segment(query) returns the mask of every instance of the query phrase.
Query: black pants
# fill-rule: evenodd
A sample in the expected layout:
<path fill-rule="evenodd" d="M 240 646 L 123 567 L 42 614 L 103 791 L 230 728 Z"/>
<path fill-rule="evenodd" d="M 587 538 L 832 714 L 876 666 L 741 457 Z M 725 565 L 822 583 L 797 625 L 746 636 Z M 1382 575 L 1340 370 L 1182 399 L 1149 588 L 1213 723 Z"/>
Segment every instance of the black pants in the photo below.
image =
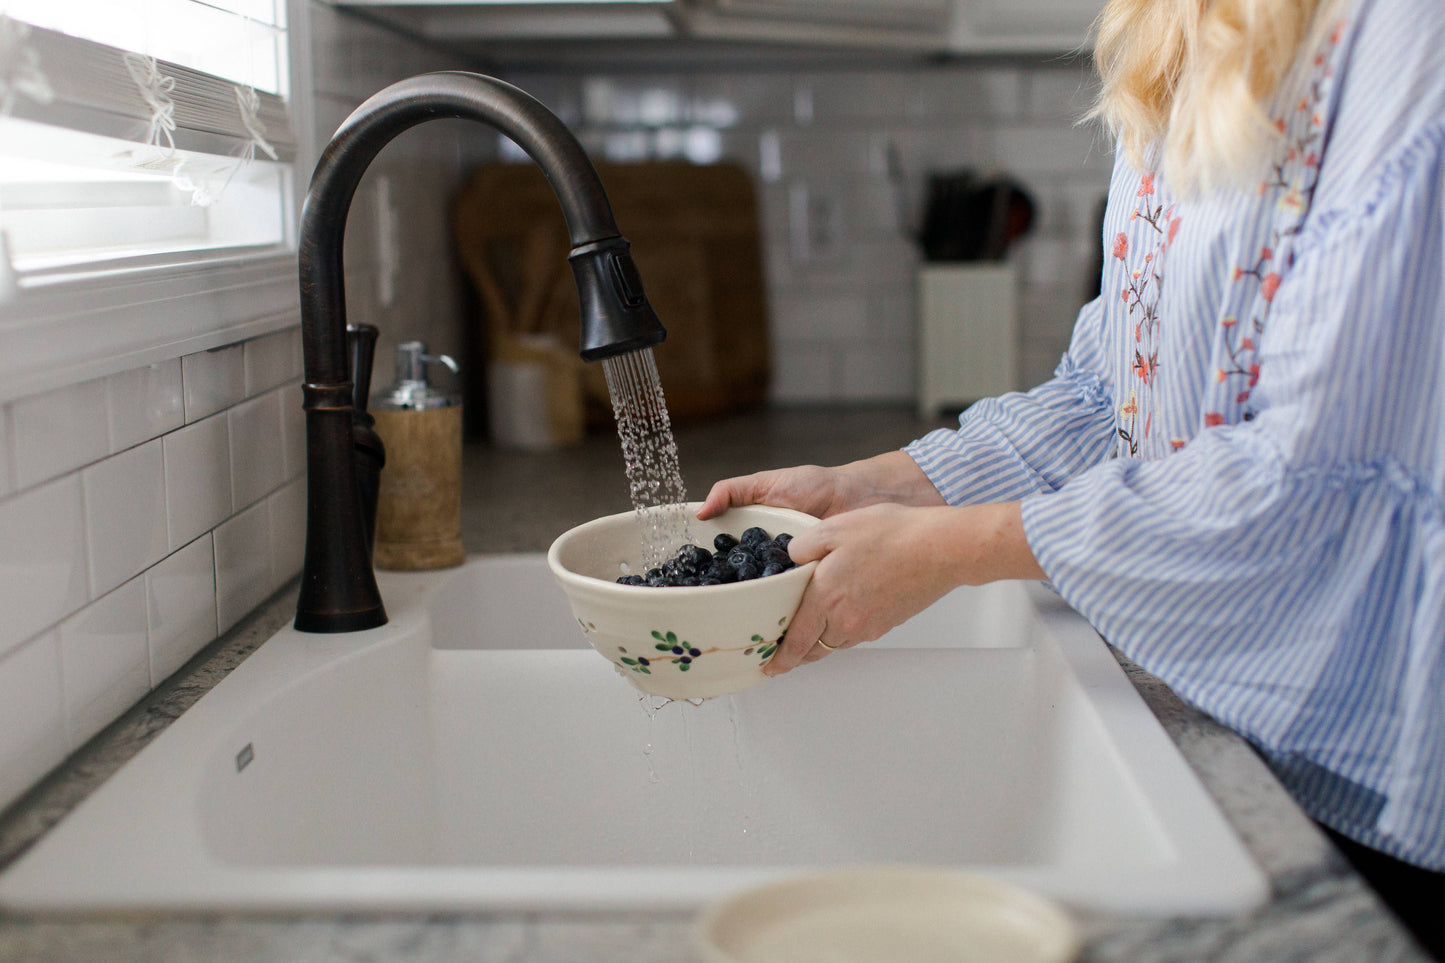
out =
<path fill-rule="evenodd" d="M 1322 827 L 1330 839 L 1359 873 L 1429 953 L 1438 960 L 1445 961 L 1445 873 L 1433 872 L 1396 859 L 1346 838 L 1326 827 Z"/>

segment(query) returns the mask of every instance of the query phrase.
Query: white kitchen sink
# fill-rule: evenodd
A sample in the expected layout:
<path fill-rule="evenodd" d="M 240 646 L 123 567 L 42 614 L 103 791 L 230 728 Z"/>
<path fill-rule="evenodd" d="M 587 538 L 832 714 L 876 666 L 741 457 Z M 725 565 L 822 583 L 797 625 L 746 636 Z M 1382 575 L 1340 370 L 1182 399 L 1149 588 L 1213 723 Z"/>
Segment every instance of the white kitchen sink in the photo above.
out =
<path fill-rule="evenodd" d="M 1094 631 L 1041 586 L 1010 583 L 957 591 L 883 639 L 727 698 L 655 709 L 587 645 L 540 556 L 474 557 L 461 569 L 419 575 L 379 574 L 391 622 L 379 629 L 339 636 L 278 632 L 0 876 L 0 905 L 19 910 L 371 910 L 685 911 L 739 888 L 787 874 L 842 864 L 928 864 L 967 868 L 1024 885 L 1075 907 L 1125 913 L 1220 914 L 1246 910 L 1265 899 L 1266 881 Z"/>

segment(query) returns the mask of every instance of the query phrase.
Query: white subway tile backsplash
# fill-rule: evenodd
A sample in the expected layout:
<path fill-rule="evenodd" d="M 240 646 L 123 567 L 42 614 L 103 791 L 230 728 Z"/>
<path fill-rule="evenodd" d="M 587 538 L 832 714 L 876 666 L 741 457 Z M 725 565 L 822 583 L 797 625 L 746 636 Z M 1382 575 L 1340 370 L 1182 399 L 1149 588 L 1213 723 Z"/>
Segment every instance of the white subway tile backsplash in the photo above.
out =
<path fill-rule="evenodd" d="M 23 489 L 58 476 L 104 457 L 109 452 L 109 433 L 106 414 L 106 386 L 103 378 L 45 392 L 16 401 L 11 404 L 14 455 L 17 487 Z"/>
<path fill-rule="evenodd" d="M 169 548 L 175 549 L 190 542 L 225 519 L 232 511 L 230 448 L 227 414 L 221 413 L 167 435 L 163 440 L 164 450 Z"/>
<path fill-rule="evenodd" d="M 270 552 L 271 543 L 269 506 L 263 501 L 242 512 L 215 529 L 214 538 L 218 630 L 224 633 L 249 612 L 267 598 L 273 589 L 273 568 Z"/>
<path fill-rule="evenodd" d="M 301 375 L 299 346 L 300 340 L 300 328 L 293 328 L 249 340 L 244 343 L 244 365 L 246 392 L 248 398 L 292 380 L 299 379 Z"/>
<path fill-rule="evenodd" d="M 1046 286 L 1060 286 L 1075 290 L 1081 290 L 1087 265 L 1079 257 L 1079 246 L 1069 238 L 1056 236 L 1034 236 L 1025 238 L 1015 247 L 1016 258 L 1024 266 L 1024 280 L 1027 285 Z"/>
<path fill-rule="evenodd" d="M 825 342 L 793 342 L 775 345 L 769 394 L 771 402 L 783 404 L 810 403 L 839 399 L 840 372 L 833 347 Z"/>
<path fill-rule="evenodd" d="M 861 343 L 844 348 L 841 355 L 841 384 L 849 400 L 881 402 L 906 402 L 915 396 L 915 359 L 911 344 L 881 343 Z"/>
<path fill-rule="evenodd" d="M 180 359 L 172 359 L 165 362 L 113 375 L 106 379 L 107 403 L 111 452 L 118 452 L 150 440 L 179 427 L 184 423 L 184 405 Z"/>
<path fill-rule="evenodd" d="M 59 628 L 65 715 L 70 750 L 78 748 L 150 691 L 150 675 L 147 640 L 145 579 L 136 577 L 65 621 Z"/>
<path fill-rule="evenodd" d="M 881 290 L 867 297 L 867 315 L 866 338 L 869 342 L 909 347 L 910 352 L 917 339 L 918 327 L 916 285 L 900 290 Z"/>
<path fill-rule="evenodd" d="M 275 581 L 278 587 L 301 571 L 304 555 L 307 514 L 307 494 L 305 478 L 300 478 L 286 485 L 268 499 L 271 513 L 272 547 Z"/>
<path fill-rule="evenodd" d="M 300 383 L 282 389 L 280 393 L 282 432 L 281 441 L 283 453 L 284 477 L 289 480 L 303 474 L 306 468 L 307 448 L 305 414 L 302 407 L 303 397 Z"/>
<path fill-rule="evenodd" d="M 279 486 L 285 477 L 285 451 L 282 431 L 281 392 L 273 391 L 232 408 L 228 411 L 231 452 L 233 510 L 238 510 L 259 500 Z"/>
<path fill-rule="evenodd" d="M 187 423 L 195 422 L 242 400 L 246 394 L 244 344 L 236 344 L 225 347 L 182 357 L 185 419 Z"/>
<path fill-rule="evenodd" d="M 162 558 L 168 550 L 165 475 L 161 440 L 157 440 L 118 454 L 85 470 L 82 474 L 92 598 L 101 596 Z"/>
<path fill-rule="evenodd" d="M 0 656 L 0 810 L 4 809 L 69 754 L 65 732 L 58 632 L 48 632 L 8 655 Z"/>
<path fill-rule="evenodd" d="M 0 498 L 10 494 L 15 484 L 12 477 L 12 463 L 10 437 L 10 405 L 0 405 Z"/>
<path fill-rule="evenodd" d="M 820 126 L 831 125 L 841 120 L 868 120 L 895 123 L 922 118 L 928 110 L 920 73 L 913 71 L 838 72 L 811 75 L 808 80 L 812 93 L 812 122 Z"/>
<path fill-rule="evenodd" d="M 1050 120 L 1070 124 L 1075 123 L 1087 113 L 1099 91 L 1097 81 L 1090 72 L 1068 67 L 1055 69 L 1037 69 L 1029 72 L 1024 80 L 1027 93 L 1027 115 L 1034 120 Z"/>
<path fill-rule="evenodd" d="M 156 687 L 217 636 L 217 619 L 213 538 L 209 532 L 147 570 L 145 577 L 146 587 L 150 685 Z"/>
<path fill-rule="evenodd" d="M 1075 175 L 1082 170 L 1090 170 L 1107 176 L 1112 166 L 1112 155 L 1093 129 L 1041 123 L 1037 124 L 1001 125 L 992 131 L 992 161 L 1012 173 Z"/>
<path fill-rule="evenodd" d="M 1067 346 L 1055 347 L 1042 346 L 1026 342 L 1022 347 L 1019 360 L 1020 376 L 1024 387 L 1033 387 L 1051 379 Z"/>
<path fill-rule="evenodd" d="M 1023 111 L 1023 72 L 1010 67 L 925 71 L 921 78 L 921 96 L 926 106 L 926 118 L 931 120 L 961 118 L 1016 119 Z"/>
<path fill-rule="evenodd" d="M 0 502 L 0 611 L 6 614 L 0 621 L 0 657 L 85 604 L 89 597 L 80 476 L 76 473 Z"/>
<path fill-rule="evenodd" d="M 793 105 L 785 92 L 786 84 L 775 74 L 737 73 L 711 73 L 691 77 L 694 120 L 726 127 L 735 124 L 765 125 L 791 122 Z"/>
<path fill-rule="evenodd" d="M 772 336 L 776 342 L 844 342 L 863 338 L 867 329 L 866 303 L 862 297 L 845 292 L 836 294 L 803 290 L 793 294 L 776 297 L 773 302 Z"/>

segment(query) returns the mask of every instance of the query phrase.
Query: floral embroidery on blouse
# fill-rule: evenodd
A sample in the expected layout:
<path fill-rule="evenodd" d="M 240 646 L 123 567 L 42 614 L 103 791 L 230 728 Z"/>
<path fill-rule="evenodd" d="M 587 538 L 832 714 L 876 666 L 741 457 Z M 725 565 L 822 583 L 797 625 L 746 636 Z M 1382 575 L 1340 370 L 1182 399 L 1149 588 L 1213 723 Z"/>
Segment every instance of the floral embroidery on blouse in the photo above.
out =
<path fill-rule="evenodd" d="M 1178 235 L 1182 220 L 1174 215 L 1175 205 L 1159 197 L 1155 182 L 1157 172 L 1149 171 L 1142 175 L 1136 197 L 1138 201 L 1129 221 L 1142 221 L 1152 229 L 1143 244 L 1136 245 L 1136 255 L 1142 251 L 1142 256 L 1129 265 L 1130 239 L 1128 233 L 1118 232 L 1112 247 L 1112 256 L 1126 263 L 1126 279 L 1120 295 L 1126 307 L 1126 321 L 1132 328 L 1133 344 L 1132 379 L 1127 402 L 1118 408 L 1116 430 L 1118 438 L 1115 456 L 1140 457 L 1142 444 L 1152 435 L 1154 391 L 1159 374 L 1160 314 L 1159 307 L 1163 289 L 1165 254 Z"/>
<path fill-rule="evenodd" d="M 1227 310 L 1220 321 L 1220 352 L 1215 373 L 1216 388 L 1206 403 L 1201 422 L 1206 428 L 1254 418 L 1256 412 L 1247 405 L 1260 378 L 1258 347 L 1283 276 L 1293 264 L 1292 239 L 1298 235 L 1309 211 L 1319 176 L 1319 154 L 1325 132 L 1320 108 L 1327 94 L 1327 83 L 1333 75 L 1332 51 L 1339 43 L 1345 26 L 1341 23 L 1327 37 L 1324 49 L 1312 59 L 1304 93 L 1285 116 L 1274 119 L 1275 127 L 1284 138 L 1279 153 L 1257 190 L 1262 198 L 1272 192 L 1278 195 L 1274 207 L 1275 219 L 1263 228 L 1267 238 L 1255 247 L 1254 262 L 1233 267 L 1232 285 L 1250 285 L 1255 290 L 1228 297 L 1227 308 L 1242 304 L 1247 310 Z"/>

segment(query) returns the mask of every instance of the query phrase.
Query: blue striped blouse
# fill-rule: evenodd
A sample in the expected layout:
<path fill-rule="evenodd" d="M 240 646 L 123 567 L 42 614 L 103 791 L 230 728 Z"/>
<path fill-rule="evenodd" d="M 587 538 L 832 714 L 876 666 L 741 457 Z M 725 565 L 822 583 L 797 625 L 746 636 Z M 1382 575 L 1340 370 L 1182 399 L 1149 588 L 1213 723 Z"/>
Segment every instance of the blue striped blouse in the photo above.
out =
<path fill-rule="evenodd" d="M 935 431 L 906 448 L 950 504 L 1021 499 L 1028 542 L 1056 589 L 1109 640 L 1188 700 L 1253 741 L 1309 814 L 1369 846 L 1434 870 L 1445 870 L 1445 30 L 1445 5 L 1437 0 L 1360 0 L 1296 66 L 1271 112 L 1283 136 L 1277 157 L 1257 189 L 1185 199 L 1172 195 L 1164 175 L 1116 161 L 1105 220 L 1102 294 L 1080 312 L 1070 347 L 1052 380 L 1032 390 L 980 402 L 963 413 L 958 430 Z"/>

